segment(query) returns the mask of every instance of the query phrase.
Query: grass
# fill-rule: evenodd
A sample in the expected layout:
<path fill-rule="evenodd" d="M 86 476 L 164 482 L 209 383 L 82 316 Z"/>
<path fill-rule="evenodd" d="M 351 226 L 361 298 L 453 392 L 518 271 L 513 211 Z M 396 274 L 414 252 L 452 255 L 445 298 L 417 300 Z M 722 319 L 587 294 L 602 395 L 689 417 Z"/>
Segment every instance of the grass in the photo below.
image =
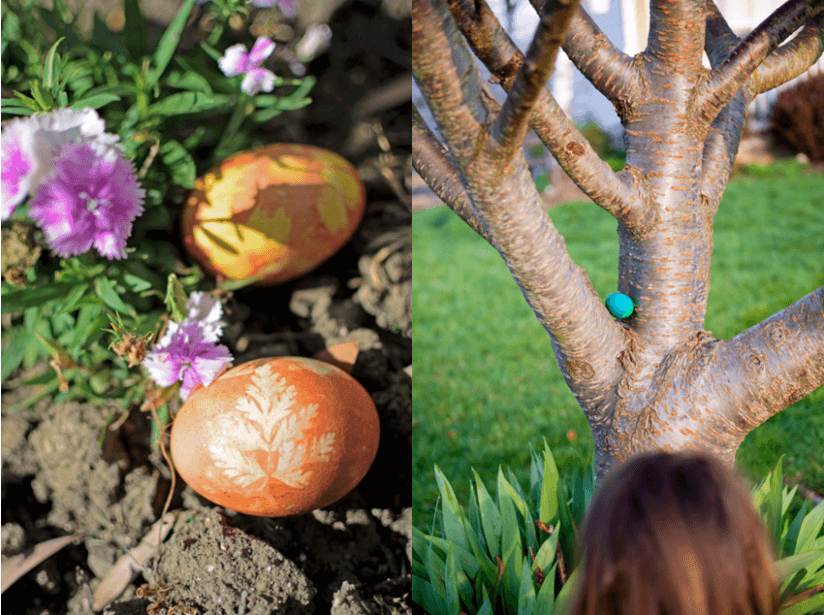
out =
<path fill-rule="evenodd" d="M 565 384 L 553 356 L 549 336 L 535 318 L 497 252 L 472 231 L 447 208 L 418 212 L 413 216 L 413 307 L 415 319 L 413 406 L 413 492 L 415 525 L 424 529 L 431 520 L 438 494 L 433 465 L 437 464 L 451 482 L 461 502 L 466 502 L 472 467 L 491 486 L 499 465 L 510 466 L 521 481 L 528 483 L 529 444 L 538 450 L 546 437 L 562 472 L 577 455 L 588 459 L 594 447 L 585 416 Z M 741 173 L 728 187 L 715 220 L 715 238 L 706 328 L 719 338 L 729 338 L 823 285 L 824 174 L 785 173 L 780 164 L 771 172 Z M 824 386 L 750 432 L 738 451 L 740 471 L 757 481 L 784 455 L 785 477 L 798 477 L 806 487 L 824 492 Z M 618 243 L 614 218 L 593 204 L 573 203 L 550 210 L 551 220 L 564 237 L 573 260 L 585 268 L 602 299 L 616 289 Z"/>

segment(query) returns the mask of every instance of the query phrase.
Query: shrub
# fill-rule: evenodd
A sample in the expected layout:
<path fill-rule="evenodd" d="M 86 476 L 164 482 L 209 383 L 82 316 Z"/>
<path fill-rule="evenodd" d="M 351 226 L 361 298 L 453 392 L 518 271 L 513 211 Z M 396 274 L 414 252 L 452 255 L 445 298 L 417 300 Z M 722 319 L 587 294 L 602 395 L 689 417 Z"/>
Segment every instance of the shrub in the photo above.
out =
<path fill-rule="evenodd" d="M 819 74 L 779 93 L 772 109 L 771 129 L 778 143 L 798 153 L 803 153 L 812 161 L 824 161 L 824 72 Z"/>
<path fill-rule="evenodd" d="M 531 453 L 530 487 L 525 491 L 511 471 L 498 468 L 496 499 L 492 498 L 476 472 L 467 511 L 458 503 L 451 485 L 436 465 L 435 470 L 441 496 L 440 510 L 436 510 L 429 535 L 413 527 L 413 599 L 429 613 L 483 615 L 502 613 L 524 615 L 565 613 L 574 587 L 577 529 L 592 498 L 594 481 L 594 465 L 582 462 L 563 478 L 559 476 L 552 453 L 545 440 L 543 454 Z M 752 492 L 753 502 L 770 534 L 779 558 L 776 564 L 781 581 L 782 615 L 802 615 L 822 612 L 824 597 L 821 587 L 824 582 L 824 501 L 808 512 L 810 502 L 806 500 L 794 514 L 792 504 L 798 487 L 789 488 L 783 485 L 782 464 L 780 459 L 775 468 Z"/>

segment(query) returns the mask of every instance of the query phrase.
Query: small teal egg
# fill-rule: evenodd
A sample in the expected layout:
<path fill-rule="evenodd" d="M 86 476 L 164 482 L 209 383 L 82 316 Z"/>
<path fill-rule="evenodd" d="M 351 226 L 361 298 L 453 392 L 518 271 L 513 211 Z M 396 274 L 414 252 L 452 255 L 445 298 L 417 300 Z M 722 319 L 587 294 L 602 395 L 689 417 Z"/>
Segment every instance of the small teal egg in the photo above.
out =
<path fill-rule="evenodd" d="M 634 312 L 634 305 L 630 297 L 622 293 L 615 292 L 609 295 L 606 299 L 605 303 L 608 310 L 614 317 L 623 319 L 628 317 Z"/>

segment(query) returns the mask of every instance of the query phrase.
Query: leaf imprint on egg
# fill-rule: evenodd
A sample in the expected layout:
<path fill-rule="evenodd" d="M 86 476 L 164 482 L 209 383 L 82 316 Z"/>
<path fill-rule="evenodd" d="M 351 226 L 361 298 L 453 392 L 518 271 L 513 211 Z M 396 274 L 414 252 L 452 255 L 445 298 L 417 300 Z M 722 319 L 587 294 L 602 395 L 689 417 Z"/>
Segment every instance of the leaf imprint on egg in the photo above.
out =
<path fill-rule="evenodd" d="M 251 383 L 246 388 L 246 395 L 237 400 L 234 412 L 227 413 L 217 421 L 215 428 L 225 435 L 220 450 L 212 450 L 215 463 L 229 480 L 245 488 L 265 488 L 271 478 L 294 488 L 305 487 L 312 475 L 312 470 L 304 470 L 305 464 L 329 461 L 335 442 L 335 432 L 329 432 L 310 438 L 305 437 L 303 431 L 315 415 L 318 405 L 310 404 L 298 409 L 294 407 L 296 390 L 274 371 L 269 363 L 255 368 Z"/>

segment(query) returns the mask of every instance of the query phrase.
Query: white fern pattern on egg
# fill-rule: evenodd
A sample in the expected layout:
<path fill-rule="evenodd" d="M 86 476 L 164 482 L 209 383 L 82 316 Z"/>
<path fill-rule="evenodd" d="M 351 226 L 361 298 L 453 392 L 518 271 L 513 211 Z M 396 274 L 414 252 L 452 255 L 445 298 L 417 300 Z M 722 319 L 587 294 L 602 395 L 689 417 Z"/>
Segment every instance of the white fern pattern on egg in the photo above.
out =
<path fill-rule="evenodd" d="M 303 470 L 303 464 L 328 461 L 334 449 L 335 433 L 330 431 L 305 443 L 302 429 L 315 415 L 318 405 L 310 404 L 298 410 L 294 410 L 296 392 L 295 387 L 287 384 L 286 379 L 272 372 L 270 364 L 264 364 L 254 370 L 251 384 L 246 387 L 246 395 L 237 401 L 235 411 L 216 424 L 215 428 L 226 434 L 236 434 L 226 438 L 226 446 L 219 451 L 212 451 L 215 462 L 226 478 L 239 485 L 246 487 L 271 475 L 277 480 L 295 488 L 306 486 L 313 472 Z"/>

